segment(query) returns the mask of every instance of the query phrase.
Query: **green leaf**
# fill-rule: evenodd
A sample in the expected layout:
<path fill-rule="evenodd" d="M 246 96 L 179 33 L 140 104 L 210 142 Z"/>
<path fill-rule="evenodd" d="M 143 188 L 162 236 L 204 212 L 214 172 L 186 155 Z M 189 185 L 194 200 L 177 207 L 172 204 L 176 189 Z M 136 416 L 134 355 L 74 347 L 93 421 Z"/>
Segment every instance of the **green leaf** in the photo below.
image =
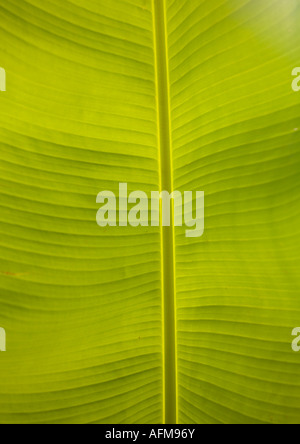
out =
<path fill-rule="evenodd" d="M 76 0 L 8 0 L 0 2 L 0 66 L 6 69 L 6 92 L 0 92 L 1 117 L 0 126 L 0 327 L 6 331 L 6 353 L 0 353 L 0 423 L 299 423 L 300 409 L 299 354 L 292 351 L 292 330 L 300 324 L 299 227 L 300 116 L 299 95 L 292 90 L 292 70 L 299 65 L 299 31 L 300 8 L 298 0 Z M 128 183 L 129 191 L 205 191 L 205 232 L 202 238 L 187 238 L 183 228 L 138 227 L 99 228 L 96 223 L 97 193 L 109 189 L 118 195 L 119 183 Z"/>

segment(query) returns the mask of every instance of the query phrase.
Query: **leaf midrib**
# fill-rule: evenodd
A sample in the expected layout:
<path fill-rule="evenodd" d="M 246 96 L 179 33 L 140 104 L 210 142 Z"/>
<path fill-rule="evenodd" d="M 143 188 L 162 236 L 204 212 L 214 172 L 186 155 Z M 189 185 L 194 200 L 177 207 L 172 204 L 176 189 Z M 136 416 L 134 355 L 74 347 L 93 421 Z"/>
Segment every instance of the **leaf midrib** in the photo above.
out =
<path fill-rule="evenodd" d="M 161 231 L 162 278 L 163 323 L 163 334 L 164 396 L 164 424 L 177 424 L 177 360 L 176 353 L 177 349 L 176 340 L 176 310 L 175 287 L 175 265 L 174 218 L 173 209 L 172 207 L 171 222 L 170 227 L 162 227 L 162 220 L 160 221 Z M 170 101 L 168 57 L 166 23 L 165 4 L 165 0 L 153 0 L 154 42 L 154 46 L 156 70 L 156 83 L 158 135 L 160 168 L 160 190 L 171 193 L 173 189 L 171 134 Z"/>

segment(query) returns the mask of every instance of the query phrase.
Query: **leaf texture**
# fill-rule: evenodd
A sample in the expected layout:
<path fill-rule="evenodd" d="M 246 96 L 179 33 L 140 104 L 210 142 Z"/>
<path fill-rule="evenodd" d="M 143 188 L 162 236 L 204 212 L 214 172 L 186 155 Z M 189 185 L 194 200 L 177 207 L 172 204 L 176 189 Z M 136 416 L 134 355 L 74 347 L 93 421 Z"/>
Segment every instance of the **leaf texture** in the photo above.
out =
<path fill-rule="evenodd" d="M 292 67 L 296 66 L 300 41 L 297 31 L 300 10 L 298 1 L 232 1 L 203 2 L 177 1 L 168 3 L 168 15 L 174 170 L 175 189 L 206 190 L 205 218 L 206 230 L 203 240 L 187 240 L 181 232 L 176 237 L 179 399 L 179 421 L 185 423 L 299 423 L 300 389 L 297 373 L 300 357 L 291 351 L 291 331 L 299 322 L 299 182 L 300 160 L 298 127 L 300 118 L 299 99 L 290 86 Z"/>
<path fill-rule="evenodd" d="M 0 63 L 7 71 L 7 91 L 0 94 L 1 115 L 0 126 L 0 324 L 7 332 L 7 353 L 0 353 L 0 423 L 159 423 L 175 421 L 181 423 L 299 423 L 300 411 L 299 355 L 291 351 L 291 332 L 299 323 L 300 304 L 299 249 L 299 175 L 300 167 L 299 96 L 291 90 L 291 70 L 299 64 L 299 2 L 295 0 L 149 0 L 0 0 Z M 96 223 L 96 195 L 103 190 L 112 190 L 117 196 L 119 183 L 128 182 L 129 191 L 181 190 L 205 190 L 205 235 L 200 239 L 185 238 L 185 228 L 162 230 L 155 227 L 99 228 Z"/>

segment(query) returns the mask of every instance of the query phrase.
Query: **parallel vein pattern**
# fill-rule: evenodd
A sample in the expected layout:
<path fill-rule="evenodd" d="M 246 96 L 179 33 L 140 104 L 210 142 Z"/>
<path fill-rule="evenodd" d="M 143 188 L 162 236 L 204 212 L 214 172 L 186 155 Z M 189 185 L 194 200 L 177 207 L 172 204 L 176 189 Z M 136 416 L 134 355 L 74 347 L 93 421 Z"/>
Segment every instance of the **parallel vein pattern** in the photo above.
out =
<path fill-rule="evenodd" d="M 183 190 L 204 190 L 206 195 L 205 235 L 201 240 L 189 241 L 178 231 L 176 239 L 176 259 L 178 322 L 179 421 L 185 423 L 299 423 L 300 411 L 299 356 L 291 351 L 292 329 L 299 324 L 300 308 L 299 243 L 299 179 L 300 175 L 299 126 L 300 119 L 299 96 L 291 91 L 291 71 L 299 62 L 299 40 L 298 26 L 300 15 L 299 2 L 270 0 L 217 0 L 209 1 L 169 0 L 168 5 L 168 33 L 170 62 L 173 153 L 174 163 L 174 187 Z"/>
<path fill-rule="evenodd" d="M 141 189 L 147 191 L 159 189 L 152 13 L 151 1 L 129 0 L 100 1 L 0 0 L 0 17 L 1 64 L 7 69 L 7 93 L 1 94 L 0 151 L 1 191 L 0 208 L 0 326 L 7 330 L 8 352 L 0 355 L 0 423 L 162 423 L 162 352 L 160 250 L 159 229 L 139 230 L 130 228 L 100 229 L 96 224 L 96 195 L 107 188 L 117 193 L 119 182 L 127 182 L 131 191 Z"/>
<path fill-rule="evenodd" d="M 299 96 L 291 90 L 291 70 L 299 64 L 299 37 L 300 4 L 295 0 L 25 0 L 0 0 L 0 63 L 7 71 L 7 92 L 0 95 L 0 324 L 7 332 L 7 352 L 0 354 L 0 423 L 160 423 L 164 422 L 197 423 L 300 423 L 299 355 L 291 351 L 291 332 L 300 322 L 299 234 L 300 122 Z M 100 229 L 96 224 L 96 194 L 105 188 L 118 194 L 118 182 L 127 182 L 130 190 L 204 190 L 206 196 L 205 235 L 200 239 L 186 239 L 184 229 L 162 231 L 155 228 Z"/>

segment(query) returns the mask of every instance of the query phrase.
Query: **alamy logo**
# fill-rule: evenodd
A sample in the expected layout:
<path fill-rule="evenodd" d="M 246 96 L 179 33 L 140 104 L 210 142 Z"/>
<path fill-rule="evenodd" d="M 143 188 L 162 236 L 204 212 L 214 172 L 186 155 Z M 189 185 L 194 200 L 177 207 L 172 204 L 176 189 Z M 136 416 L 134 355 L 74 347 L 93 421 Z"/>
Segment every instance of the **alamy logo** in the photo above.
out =
<path fill-rule="evenodd" d="M 300 67 L 295 67 L 292 72 L 292 76 L 295 77 L 295 78 L 292 83 L 292 87 L 293 91 L 297 92 L 300 91 Z"/>
<path fill-rule="evenodd" d="M 1 68 L 0 69 L 0 91 L 5 92 L 6 90 L 6 73 L 5 69 Z"/>
<path fill-rule="evenodd" d="M 0 352 L 6 352 L 6 333 L 4 329 L 2 328 L 0 328 Z"/>
<path fill-rule="evenodd" d="M 294 329 L 292 333 L 292 336 L 297 336 L 297 338 L 293 340 L 292 344 L 292 348 L 294 352 L 299 352 L 300 350 L 300 327 L 298 327 Z"/>
<path fill-rule="evenodd" d="M 193 215 L 193 191 L 188 191 L 184 192 L 184 198 L 180 191 L 175 191 L 171 194 L 166 191 L 161 192 L 157 191 L 151 192 L 150 205 L 147 194 L 142 191 L 134 191 L 128 197 L 128 185 L 122 182 L 119 186 L 119 192 L 118 207 L 119 217 L 117 222 L 117 199 L 114 193 L 110 191 L 103 191 L 98 194 L 96 202 L 104 205 L 98 210 L 96 218 L 97 223 L 100 227 L 104 227 L 108 226 L 113 227 L 119 226 L 124 227 L 129 226 L 136 227 L 140 226 L 145 227 L 151 226 L 156 227 L 160 226 L 160 221 L 164 227 L 171 225 L 172 200 L 174 203 L 174 226 L 179 227 L 183 226 L 183 217 L 185 225 L 190 229 L 186 231 L 186 237 L 193 238 L 202 236 L 204 232 L 204 191 L 197 191 L 195 201 L 195 218 Z M 128 204 L 135 204 L 132 208 L 128 210 Z M 149 215 L 151 220 L 149 223 Z"/>

